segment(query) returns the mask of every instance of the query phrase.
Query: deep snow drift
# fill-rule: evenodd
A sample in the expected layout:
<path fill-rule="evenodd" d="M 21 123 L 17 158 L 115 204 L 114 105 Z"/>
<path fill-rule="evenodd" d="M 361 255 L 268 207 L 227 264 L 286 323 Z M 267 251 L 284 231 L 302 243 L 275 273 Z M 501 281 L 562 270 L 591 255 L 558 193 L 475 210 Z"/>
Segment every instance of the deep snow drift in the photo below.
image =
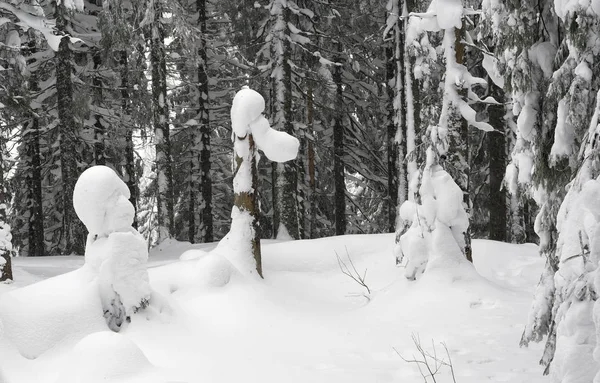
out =
<path fill-rule="evenodd" d="M 444 356 L 443 341 L 448 347 L 458 382 L 546 382 L 537 363 L 541 351 L 539 345 L 519 349 L 518 343 L 527 317 L 533 290 L 543 266 L 535 245 L 512 245 L 489 241 L 474 241 L 475 267 L 481 276 L 459 279 L 446 278 L 443 269 L 427 272 L 417 281 L 406 281 L 403 268 L 394 267 L 394 235 L 345 236 L 292 242 L 268 241 L 263 242 L 264 282 L 232 272 L 226 280 L 219 279 L 219 270 L 228 263 L 210 252 L 215 244 L 197 245 L 169 242 L 152 250 L 149 259 L 150 286 L 155 291 L 149 308 L 132 315 L 132 321 L 117 334 L 108 332 L 101 313 L 93 311 L 98 304 L 82 285 L 75 301 L 61 301 L 69 277 L 84 280 L 82 269 L 56 278 L 51 277 L 74 270 L 84 264 L 81 257 L 15 258 L 15 285 L 0 285 L 0 313 L 5 310 L 5 303 L 25 285 L 43 280 L 45 296 L 29 296 L 30 313 L 22 334 L 7 334 L 5 325 L 0 332 L 0 383 L 40 382 L 256 382 L 423 382 L 417 366 L 402 360 L 395 350 L 408 360 L 419 356 L 410 336 L 417 333 L 426 350 Z M 46 350 L 34 359 L 24 358 L 10 340 L 16 336 L 37 338 L 47 335 Z M 339 271 L 335 252 L 345 261 L 348 253 L 360 273 L 367 270 L 366 281 L 373 293 L 367 298 L 364 289 Z M 51 324 L 40 323 L 34 316 L 35 311 L 51 309 L 56 314 Z M 436 382 L 452 382 L 450 370 L 442 366 Z M 77 333 L 57 339 L 53 334 L 79 328 Z"/>

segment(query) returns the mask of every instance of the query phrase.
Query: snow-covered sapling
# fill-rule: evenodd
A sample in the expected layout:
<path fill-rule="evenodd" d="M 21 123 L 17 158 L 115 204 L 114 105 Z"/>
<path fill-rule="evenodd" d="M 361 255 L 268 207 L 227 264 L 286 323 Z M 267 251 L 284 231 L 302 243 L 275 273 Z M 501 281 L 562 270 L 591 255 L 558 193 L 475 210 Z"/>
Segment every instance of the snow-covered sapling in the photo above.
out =
<path fill-rule="evenodd" d="M 258 184 L 257 165 L 259 159 L 258 148 L 272 161 L 285 162 L 296 158 L 299 146 L 299 141 L 286 133 L 277 131 L 271 128 L 269 123 L 262 113 L 265 108 L 264 98 L 257 92 L 245 87 L 235 95 L 231 109 L 232 135 L 234 146 L 235 167 L 233 183 L 234 193 L 234 206 L 231 213 L 232 223 L 230 231 L 223 241 L 228 243 L 250 272 L 256 271 L 262 278 L 262 273 L 259 226 Z"/>
<path fill-rule="evenodd" d="M 87 239 L 85 254 L 85 264 L 98 274 L 99 292 L 106 321 L 111 330 L 118 331 L 125 320 L 129 319 L 130 315 L 148 304 L 150 293 L 149 280 L 145 264 L 149 256 L 144 239 L 131 225 L 135 214 L 133 205 L 129 202 L 130 193 L 128 187 L 111 168 L 104 166 L 94 166 L 83 172 L 76 183 L 73 195 L 74 208 L 79 218 L 85 225 L 89 233 Z"/>

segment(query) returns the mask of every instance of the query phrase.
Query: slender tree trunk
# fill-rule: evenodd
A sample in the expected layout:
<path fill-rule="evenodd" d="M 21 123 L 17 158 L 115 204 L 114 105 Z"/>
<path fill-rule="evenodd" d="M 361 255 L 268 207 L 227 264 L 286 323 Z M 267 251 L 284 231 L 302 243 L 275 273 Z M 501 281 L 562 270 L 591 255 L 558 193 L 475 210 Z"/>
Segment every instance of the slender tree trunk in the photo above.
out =
<path fill-rule="evenodd" d="M 70 41 L 69 37 L 63 37 L 60 42 L 58 51 L 56 55 L 56 84 L 58 100 L 58 107 L 59 155 L 62 187 L 61 196 L 62 217 L 61 238 L 58 245 L 59 254 L 83 254 L 84 246 L 84 235 L 79 229 L 78 220 L 73 207 L 72 199 L 73 191 L 78 174 L 75 144 L 75 139 L 77 132 L 74 115 L 73 92 L 73 87 L 71 78 L 72 70 Z M 56 6 L 56 21 L 57 29 L 63 33 L 68 33 L 68 11 L 62 3 Z"/>
<path fill-rule="evenodd" d="M 209 110 L 209 88 L 208 83 L 209 79 L 207 71 L 208 60 L 207 49 L 207 31 L 206 0 L 196 0 L 199 16 L 200 29 L 202 34 L 201 41 L 201 46 L 199 50 L 200 59 L 200 63 L 198 67 L 198 89 L 200 96 L 198 106 L 198 114 L 200 118 L 200 133 L 201 139 L 200 162 L 200 168 L 201 174 L 200 185 L 202 198 L 201 211 L 201 217 L 202 217 L 200 229 L 197 235 L 203 242 L 213 242 L 212 194 L 211 159 L 211 134 Z"/>
<path fill-rule="evenodd" d="M 131 119 L 131 106 L 129 98 L 129 81 L 128 54 L 126 50 L 121 50 L 119 54 L 120 78 L 121 82 L 121 99 L 122 97 L 121 107 L 123 116 L 125 132 L 125 151 L 124 180 L 127 185 L 130 192 L 130 196 L 129 200 L 134 207 L 136 213 L 134 216 L 133 227 L 138 228 L 137 214 L 139 191 L 136 175 L 135 166 L 135 152 L 133 140 L 133 132 L 134 128 Z"/>
<path fill-rule="evenodd" d="M 450 105 L 450 110 L 448 118 L 448 126 L 450 138 L 450 144 L 446 162 L 452 165 L 447 169 L 463 192 L 463 204 L 470 220 L 471 209 L 470 190 L 470 165 L 471 161 L 470 157 L 469 138 L 468 123 L 461 115 L 456 105 Z M 464 21 L 463 23 L 463 29 L 446 30 L 447 38 L 454 38 L 455 60 L 456 64 L 460 65 L 464 65 L 465 55 L 465 47 L 462 40 L 464 29 Z M 468 261 L 472 262 L 471 234 L 470 227 L 463 233 L 464 239 L 464 254 Z M 466 100 L 468 89 L 457 89 L 459 96 Z"/>
<path fill-rule="evenodd" d="M 250 240 L 250 247 L 252 251 L 252 255 L 256 263 L 256 270 L 259 276 L 263 278 L 262 268 L 260 238 L 260 229 L 259 225 L 260 217 L 260 213 L 258 197 L 257 149 L 252 135 L 248 132 L 245 137 L 238 137 L 236 134 L 234 146 L 236 169 L 234 178 L 234 206 L 242 213 L 247 212 L 251 217 L 252 234 Z M 235 182 L 236 177 L 246 179 L 250 177 L 252 186 L 250 190 L 244 190 L 238 189 L 239 185 L 245 183 Z M 250 174 L 242 174 L 245 172 L 250 172 Z"/>
<path fill-rule="evenodd" d="M 489 185 L 490 189 L 489 220 L 489 238 L 493 240 L 503 241 L 507 241 L 507 214 L 506 195 L 505 190 L 502 185 L 506 166 L 506 151 L 505 153 L 506 142 L 504 133 L 506 122 L 504 118 L 505 112 L 503 91 L 490 80 L 487 85 L 491 91 L 491 96 L 501 104 L 499 105 L 490 105 L 489 110 L 489 123 L 497 130 L 492 132 L 487 132 L 489 159 Z"/>
<path fill-rule="evenodd" d="M 8 226 L 6 210 L 6 205 L 9 201 L 5 186 L 4 158 L 3 155 L 5 148 L 4 137 L 0 136 L 0 233 L 4 233 L 0 239 L 0 283 L 9 280 L 13 280 L 12 265 L 12 250 L 10 226 Z M 7 241 L 7 243 L 3 243 L 3 241 Z"/>
<path fill-rule="evenodd" d="M 105 151 L 106 147 L 105 142 L 105 138 L 106 132 L 102 120 L 102 116 L 96 112 L 94 118 L 95 118 L 94 129 L 95 142 L 94 143 L 94 161 L 95 165 L 106 165 L 106 155 Z M 94 88 L 94 101 L 97 106 L 101 104 L 103 96 L 102 88 L 103 84 L 99 72 L 102 62 L 101 53 L 99 49 L 93 49 L 92 57 L 93 61 L 94 73 L 92 81 Z"/>
<path fill-rule="evenodd" d="M 158 237 L 159 242 L 174 236 L 174 210 L 172 164 L 169 122 L 169 112 L 167 100 L 166 67 L 164 37 L 164 28 L 162 22 L 162 7 L 160 1 L 154 1 L 154 18 L 152 26 L 150 59 L 152 68 L 152 89 L 153 121 L 156 144 L 157 203 Z"/>
<path fill-rule="evenodd" d="M 396 110 L 396 97 L 400 97 L 397 91 L 395 78 L 399 75 L 396 71 L 397 67 L 396 63 L 395 40 L 395 34 L 393 28 L 387 37 L 387 41 L 385 50 L 386 54 L 386 63 L 387 117 L 387 148 L 388 182 L 387 210 L 388 216 L 388 231 L 391 232 L 395 230 L 395 225 L 397 213 L 397 206 L 399 194 L 398 185 L 398 177 L 399 173 L 398 164 L 398 155 L 399 145 L 396 139 L 400 127 Z"/>
<path fill-rule="evenodd" d="M 333 72 L 333 81 L 336 87 L 335 107 L 335 111 L 333 133 L 334 157 L 334 181 L 335 231 L 336 235 L 345 235 L 347 223 L 346 216 L 346 193 L 344 167 L 344 139 L 343 112 L 342 72 L 341 60 L 338 57 L 337 63 L 334 67 Z M 342 48 L 341 43 L 338 43 L 338 51 L 341 52 Z"/>
<path fill-rule="evenodd" d="M 30 162 L 28 166 L 30 170 L 26 177 L 28 200 L 30 201 L 28 223 L 28 256 L 41 256 L 45 255 L 44 233 L 44 220 L 42 200 L 42 179 L 41 168 L 40 137 L 39 120 L 37 116 L 32 116 L 27 128 L 24 139 L 27 146 L 27 152 Z"/>
<path fill-rule="evenodd" d="M 316 197 L 315 160 L 314 137 L 314 113 L 313 92 L 312 85 L 309 80 L 307 91 L 307 129 L 310 135 L 308 139 L 307 147 L 309 187 L 309 201 L 310 205 L 309 216 L 309 228 L 308 232 L 309 238 L 314 238 L 315 234 L 316 214 Z"/>
<path fill-rule="evenodd" d="M 282 230 L 286 230 L 290 237 L 294 239 L 300 239 L 297 205 L 298 174 L 297 165 L 297 161 L 293 160 L 282 164 L 277 164 L 277 179 L 276 184 L 277 190 L 276 197 L 279 219 L 279 225 L 275 227 L 277 237 L 280 236 Z M 283 74 L 282 83 L 278 85 L 283 87 L 282 92 L 276 92 L 276 96 L 282 93 L 283 99 L 278 102 L 282 108 L 283 116 L 279 116 L 280 120 L 279 123 L 283 122 L 283 130 L 289 134 L 294 135 L 293 115 L 292 104 L 292 71 L 290 59 L 291 59 L 291 43 L 286 37 L 284 31 L 280 31 L 278 39 L 283 49 L 279 64 L 281 65 Z M 282 14 L 277 16 L 282 18 L 282 25 L 288 26 L 290 10 L 287 6 L 282 8 Z"/>

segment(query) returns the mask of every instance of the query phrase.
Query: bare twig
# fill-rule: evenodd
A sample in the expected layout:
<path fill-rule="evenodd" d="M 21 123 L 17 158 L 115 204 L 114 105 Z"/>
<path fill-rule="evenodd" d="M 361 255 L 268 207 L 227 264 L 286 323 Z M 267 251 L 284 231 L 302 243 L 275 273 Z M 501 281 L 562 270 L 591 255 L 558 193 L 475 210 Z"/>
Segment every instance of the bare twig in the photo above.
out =
<path fill-rule="evenodd" d="M 337 252 L 335 252 L 337 259 L 339 267 L 343 274 L 349 277 L 361 286 L 365 288 L 367 292 L 366 298 L 369 299 L 369 295 L 372 293 L 365 281 L 367 273 L 367 269 L 365 269 L 364 273 L 361 275 L 356 268 L 349 254 L 347 248 L 346 250 L 347 257 L 350 267 L 344 262 Z"/>
<path fill-rule="evenodd" d="M 420 355 L 419 359 L 413 355 L 411 359 L 407 359 L 400 354 L 396 348 L 393 348 L 394 350 L 404 362 L 416 364 L 419 371 L 425 382 L 428 383 L 429 379 L 435 383 L 437 383 L 436 377 L 439 373 L 442 367 L 448 367 L 451 373 L 453 382 L 456 383 L 455 373 L 449 351 L 446 344 L 442 342 L 441 344 L 445 350 L 447 359 L 438 357 L 436 347 L 434 342 L 432 339 L 432 352 L 425 350 L 422 345 L 418 335 L 413 334 L 412 339 L 415 346 Z"/>

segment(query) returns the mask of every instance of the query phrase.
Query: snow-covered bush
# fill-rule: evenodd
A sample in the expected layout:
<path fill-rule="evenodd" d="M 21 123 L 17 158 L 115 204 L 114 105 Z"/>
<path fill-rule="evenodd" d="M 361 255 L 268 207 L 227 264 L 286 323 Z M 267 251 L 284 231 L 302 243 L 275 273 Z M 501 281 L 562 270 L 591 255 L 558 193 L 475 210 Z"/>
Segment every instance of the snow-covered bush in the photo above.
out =
<path fill-rule="evenodd" d="M 89 231 L 86 245 L 85 256 L 86 267 L 90 268 L 98 275 L 99 291 L 105 318 L 110 328 L 115 331 L 119 330 L 123 322 L 133 313 L 147 304 L 150 297 L 150 289 L 146 267 L 148 253 L 144 239 L 138 231 L 131 227 L 134 216 L 134 208 L 129 201 L 130 194 L 127 186 L 112 169 L 105 166 L 95 166 L 83 172 L 76 183 L 73 198 L 76 213 Z"/>
<path fill-rule="evenodd" d="M 401 236 L 399 244 L 401 255 L 406 261 L 405 276 L 409 279 L 415 279 L 426 270 L 441 268 L 451 268 L 468 262 L 465 257 L 464 252 L 465 241 L 464 234 L 468 226 L 468 217 L 463 205 L 462 191 L 452 178 L 434 159 L 435 154 L 430 147 L 427 154 L 427 163 L 421 175 L 421 184 L 418 191 L 421 202 L 407 201 L 400 207 L 400 218 L 410 225 L 405 234 Z"/>

